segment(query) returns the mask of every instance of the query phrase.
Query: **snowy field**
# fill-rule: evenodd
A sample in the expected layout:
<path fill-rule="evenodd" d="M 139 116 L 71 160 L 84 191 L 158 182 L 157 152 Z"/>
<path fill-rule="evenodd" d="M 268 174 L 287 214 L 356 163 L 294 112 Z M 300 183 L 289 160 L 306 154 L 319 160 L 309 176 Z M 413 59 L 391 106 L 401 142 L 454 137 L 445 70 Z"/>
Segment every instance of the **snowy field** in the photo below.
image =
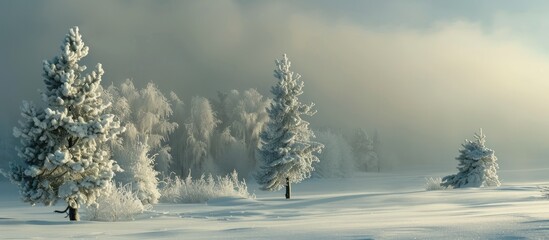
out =
<path fill-rule="evenodd" d="M 17 188 L 9 183 L 0 181 L 0 239 L 56 239 L 69 238 L 86 239 L 90 238 L 109 239 L 403 239 L 546 239 L 549 233 L 549 200 L 543 197 L 537 186 L 549 185 L 549 169 L 500 171 L 501 187 L 486 189 L 467 189 L 432 191 L 424 191 L 425 177 L 441 177 L 449 173 L 402 172 L 382 173 L 371 173 L 347 179 L 312 179 L 293 186 L 293 200 L 283 200 L 283 192 L 265 192 L 257 190 L 257 185 L 249 184 L 249 190 L 257 195 L 256 199 L 213 199 L 204 204 L 159 204 L 133 221 L 121 222 L 99 222 L 83 221 L 71 223 L 60 214 L 52 213 L 56 209 L 63 210 L 64 206 L 50 207 L 38 206 L 32 207 L 19 201 Z M 81 216 L 85 220 L 85 211 Z"/>

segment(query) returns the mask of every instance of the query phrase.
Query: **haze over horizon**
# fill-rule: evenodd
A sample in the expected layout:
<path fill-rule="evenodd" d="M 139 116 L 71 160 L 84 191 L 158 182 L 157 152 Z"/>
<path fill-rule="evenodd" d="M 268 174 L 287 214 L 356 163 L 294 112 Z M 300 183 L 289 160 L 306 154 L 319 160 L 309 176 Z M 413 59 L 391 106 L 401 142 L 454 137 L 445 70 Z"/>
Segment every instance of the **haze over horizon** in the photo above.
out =
<path fill-rule="evenodd" d="M 344 1 L 146 1 L 4 1 L 0 2 L 0 23 L 2 27 L 0 70 L 3 74 L 0 101 L 4 112 L 0 122 L 0 138 L 8 138 L 19 117 L 19 108 L 23 100 L 39 101 L 38 89 L 45 88 L 41 77 L 42 61 L 58 54 L 61 41 L 70 27 L 78 25 L 91 52 L 84 63 L 90 68 L 101 62 L 105 70 L 103 87 L 130 78 L 140 87 L 152 80 L 163 92 L 175 91 L 187 104 L 194 95 L 213 97 L 220 91 L 256 89 L 265 96 L 272 97 L 268 89 L 276 82 L 272 75 L 274 60 L 286 52 L 293 64 L 293 70 L 301 75 L 305 85 L 301 101 L 315 103 L 318 113 L 309 119 L 314 130 L 327 128 L 348 130 L 359 127 L 380 133 L 386 165 L 396 169 L 431 166 L 453 171 L 457 163 L 454 159 L 463 140 L 482 128 L 487 136 L 487 146 L 495 150 L 502 170 L 525 166 L 549 166 L 549 109 L 547 105 L 549 86 L 549 3 L 544 1 L 521 3 L 510 1 Z"/>

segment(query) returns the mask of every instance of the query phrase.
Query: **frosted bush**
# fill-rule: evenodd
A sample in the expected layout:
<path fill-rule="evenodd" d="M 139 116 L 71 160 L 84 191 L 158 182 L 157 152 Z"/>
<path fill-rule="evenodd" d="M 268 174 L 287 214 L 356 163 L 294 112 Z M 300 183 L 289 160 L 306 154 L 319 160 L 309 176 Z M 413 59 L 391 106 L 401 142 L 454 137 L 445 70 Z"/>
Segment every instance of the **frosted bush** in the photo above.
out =
<path fill-rule="evenodd" d="M 428 177 L 430 178 L 426 178 L 425 177 L 426 181 L 425 187 L 426 191 L 430 191 L 443 190 L 447 189 L 447 188 L 441 185 L 442 181 L 442 179 L 438 177 L 439 178 Z"/>
<path fill-rule="evenodd" d="M 156 155 L 149 155 L 151 148 L 146 140 L 142 142 L 138 141 L 127 141 L 122 145 L 113 145 L 112 148 L 117 157 L 117 163 L 122 167 L 124 171 L 117 174 L 113 179 L 120 184 L 130 184 L 143 204 L 156 204 L 160 196 L 157 186 L 158 184 L 158 172 L 154 170 Z"/>
<path fill-rule="evenodd" d="M 230 174 L 222 177 L 220 176 L 213 177 L 210 173 L 207 177 L 203 174 L 198 180 L 193 180 L 190 171 L 186 178 L 182 179 L 177 176 L 170 176 L 160 183 L 161 202 L 176 203 L 202 203 L 215 198 L 226 197 L 249 198 L 255 198 L 254 194 L 249 194 L 245 180 L 239 181 L 237 172 L 234 171 Z"/>
<path fill-rule="evenodd" d="M 88 220 L 97 221 L 105 221 L 110 222 L 134 220 L 136 216 L 151 208 L 151 205 L 143 205 L 138 197 L 136 192 L 133 192 L 131 184 L 121 185 L 117 187 L 114 183 L 110 183 L 107 187 L 104 193 L 98 198 L 97 203 L 91 205 L 85 208 Z"/>

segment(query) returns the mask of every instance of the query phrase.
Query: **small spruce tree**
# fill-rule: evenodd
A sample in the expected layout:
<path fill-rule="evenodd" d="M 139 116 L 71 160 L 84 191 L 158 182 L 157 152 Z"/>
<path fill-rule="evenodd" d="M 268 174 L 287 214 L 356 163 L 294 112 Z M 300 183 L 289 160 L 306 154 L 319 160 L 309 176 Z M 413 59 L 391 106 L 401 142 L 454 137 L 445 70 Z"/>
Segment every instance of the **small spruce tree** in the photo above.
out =
<path fill-rule="evenodd" d="M 475 139 L 474 141 L 466 140 L 462 145 L 462 147 L 459 151 L 459 156 L 455 159 L 459 161 L 458 170 L 460 171 L 456 174 L 447 176 L 442 179 L 441 185 L 445 187 L 463 188 L 466 187 L 477 187 L 500 186 L 500 182 L 497 173 L 498 166 L 496 157 L 493 150 L 486 147 L 485 142 L 486 137 L 483 133 L 481 129 L 479 134 L 474 135 Z"/>
<path fill-rule="evenodd" d="M 111 159 L 106 142 L 125 130 L 114 115 L 102 113 L 109 105 L 103 103 L 100 94 L 100 86 L 103 70 L 100 64 L 89 74 L 84 74 L 86 67 L 77 63 L 88 54 L 88 47 L 84 45 L 78 27 L 73 27 L 67 34 L 61 47 L 61 54 L 49 61 L 43 61 L 43 75 L 46 88 L 42 95 L 46 107 L 40 108 L 24 101 L 22 108 L 22 118 L 19 128 L 14 128 L 14 136 L 20 139 L 21 145 L 18 149 L 18 156 L 24 161 L 11 164 L 10 179 L 19 185 L 23 201 L 33 204 L 38 203 L 50 205 L 62 198 L 68 205 L 68 209 L 71 222 L 79 219 L 77 210 L 81 204 L 89 205 L 96 202 L 103 189 L 109 185 L 114 174 L 120 167 Z"/>
<path fill-rule="evenodd" d="M 301 118 L 303 114 L 311 116 L 316 113 L 311 109 L 315 104 L 306 105 L 299 102 L 298 98 L 303 92 L 304 83 L 300 79 L 300 75 L 290 71 L 290 67 L 291 63 L 284 53 L 282 60 L 276 60 L 276 67 L 274 71 L 274 75 L 278 80 L 276 85 L 272 87 L 271 93 L 275 96 L 268 110 L 269 120 L 265 128 L 260 135 L 260 145 L 258 151 L 258 159 L 263 163 L 257 175 L 257 180 L 264 190 L 274 191 L 286 186 L 286 198 L 290 199 L 290 182 L 298 183 L 309 177 L 314 169 L 312 164 L 319 161 L 318 157 L 314 154 L 320 152 L 324 146 L 318 142 L 310 141 L 315 137 L 313 131 L 308 128 L 309 123 Z"/>

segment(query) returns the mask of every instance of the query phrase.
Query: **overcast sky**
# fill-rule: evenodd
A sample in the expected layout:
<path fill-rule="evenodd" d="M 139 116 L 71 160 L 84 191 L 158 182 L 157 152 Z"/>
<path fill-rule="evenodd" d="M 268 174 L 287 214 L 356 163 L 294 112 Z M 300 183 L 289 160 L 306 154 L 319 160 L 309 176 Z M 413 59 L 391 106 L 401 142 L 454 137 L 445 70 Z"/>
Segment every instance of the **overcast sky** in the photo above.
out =
<path fill-rule="evenodd" d="M 203 1 L 14 1 L 0 1 L 0 71 L 1 75 L 0 104 L 3 111 L 0 128 L 3 137 L 11 136 L 11 130 L 19 117 L 19 107 L 25 99 L 38 100 L 37 89 L 43 88 L 41 74 L 42 60 L 51 58 L 59 53 L 59 45 L 70 27 L 78 25 L 91 52 L 85 62 L 90 68 L 100 61 L 106 71 L 103 86 L 132 78 L 139 87 L 152 80 L 163 91 L 174 90 L 186 103 L 193 95 L 214 96 L 217 91 L 255 89 L 269 97 L 269 87 L 275 83 L 272 73 L 275 59 L 286 52 L 305 84 L 303 102 L 315 102 L 319 113 L 310 119 L 313 128 L 329 128 L 344 129 L 358 127 L 379 131 L 384 149 L 384 157 L 395 167 L 450 166 L 452 172 L 460 144 L 482 126 L 487 137 L 487 145 L 495 150 L 503 168 L 549 162 L 549 148 L 549 1 L 318 1 Z"/>

